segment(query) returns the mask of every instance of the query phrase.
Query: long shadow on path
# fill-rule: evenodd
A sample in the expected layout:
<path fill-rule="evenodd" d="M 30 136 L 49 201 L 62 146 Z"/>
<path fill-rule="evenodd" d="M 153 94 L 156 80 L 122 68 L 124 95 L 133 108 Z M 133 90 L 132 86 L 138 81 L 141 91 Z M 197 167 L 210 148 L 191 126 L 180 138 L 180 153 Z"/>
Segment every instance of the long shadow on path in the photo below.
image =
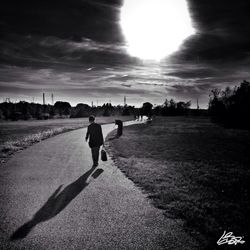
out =
<path fill-rule="evenodd" d="M 33 217 L 32 220 L 29 221 L 16 230 L 11 236 L 10 239 L 13 240 L 21 239 L 26 237 L 32 229 L 35 226 L 40 223 L 48 220 L 55 216 L 63 210 L 88 184 L 87 179 L 94 171 L 93 178 L 97 178 L 103 171 L 103 169 L 98 169 L 94 172 L 95 168 L 92 168 L 81 176 L 75 181 L 67 186 L 60 192 L 62 185 L 59 186 L 56 190 L 49 198 L 47 201 L 39 210 Z"/>

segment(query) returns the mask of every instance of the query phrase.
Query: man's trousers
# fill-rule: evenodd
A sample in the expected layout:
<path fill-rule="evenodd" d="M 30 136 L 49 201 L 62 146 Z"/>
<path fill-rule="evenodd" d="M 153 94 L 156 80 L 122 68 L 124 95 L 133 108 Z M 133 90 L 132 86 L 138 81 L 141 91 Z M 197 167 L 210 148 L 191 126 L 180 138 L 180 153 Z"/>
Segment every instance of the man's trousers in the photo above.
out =
<path fill-rule="evenodd" d="M 100 146 L 96 147 L 92 147 L 91 150 L 93 162 L 93 166 L 97 166 L 98 164 L 99 158 L 99 154 Z"/>

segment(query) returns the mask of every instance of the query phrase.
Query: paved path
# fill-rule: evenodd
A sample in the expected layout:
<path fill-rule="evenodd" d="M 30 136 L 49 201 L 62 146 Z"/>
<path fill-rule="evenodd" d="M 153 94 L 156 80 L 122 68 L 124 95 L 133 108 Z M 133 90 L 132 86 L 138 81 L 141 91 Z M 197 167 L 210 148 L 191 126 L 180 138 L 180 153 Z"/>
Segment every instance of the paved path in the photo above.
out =
<path fill-rule="evenodd" d="M 86 129 L 81 129 L 59 135 L 41 142 L 17 154 L 0 168 L 0 241 L 1 249 L 57 249 L 61 250 L 80 249 L 195 249 L 192 239 L 182 231 L 182 222 L 166 218 L 162 215 L 162 211 L 154 208 L 144 194 L 114 166 L 111 160 L 100 164 L 99 169 L 91 170 L 91 159 L 90 150 L 84 140 Z M 105 135 L 114 128 L 114 124 L 102 126 Z"/>

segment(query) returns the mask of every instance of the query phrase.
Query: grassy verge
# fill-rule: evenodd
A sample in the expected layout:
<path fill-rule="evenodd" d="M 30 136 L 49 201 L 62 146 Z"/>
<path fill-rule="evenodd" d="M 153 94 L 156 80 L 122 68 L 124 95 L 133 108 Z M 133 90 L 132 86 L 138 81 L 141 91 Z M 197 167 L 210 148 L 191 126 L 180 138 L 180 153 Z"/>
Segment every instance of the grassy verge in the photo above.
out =
<path fill-rule="evenodd" d="M 118 139 L 108 140 L 114 136 L 110 134 L 107 140 L 107 149 L 121 170 L 147 193 L 156 207 L 164 210 L 164 214 L 168 217 L 182 219 L 185 223 L 186 229 L 195 237 L 202 242 L 202 246 L 212 249 L 216 248 L 216 243 L 224 231 L 233 232 L 235 236 L 243 236 L 247 238 L 249 234 L 250 216 L 249 184 L 250 170 L 250 133 L 246 131 L 234 130 L 226 130 L 212 123 L 207 118 L 199 118 L 171 117 L 165 118 L 158 117 L 150 124 L 135 125 L 124 128 L 124 135 Z"/>
<path fill-rule="evenodd" d="M 89 125 L 88 118 L 79 118 L 75 119 L 57 119 L 53 120 L 31 121 L 5 122 L 0 122 L 0 162 L 3 163 L 7 161 L 14 153 L 23 149 L 35 143 L 39 142 L 43 140 L 61 133 L 85 127 Z M 98 123 L 103 124 L 110 123 L 114 122 L 114 119 L 131 120 L 131 117 L 126 117 L 96 117 Z"/>

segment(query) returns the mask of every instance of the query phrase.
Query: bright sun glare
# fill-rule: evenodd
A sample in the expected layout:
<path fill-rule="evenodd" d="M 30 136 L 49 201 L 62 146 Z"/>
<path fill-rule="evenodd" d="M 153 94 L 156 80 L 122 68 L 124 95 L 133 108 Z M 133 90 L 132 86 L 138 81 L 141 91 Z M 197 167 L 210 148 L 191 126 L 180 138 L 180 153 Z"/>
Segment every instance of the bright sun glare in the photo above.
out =
<path fill-rule="evenodd" d="M 125 0 L 121 11 L 120 22 L 122 30 L 127 42 L 127 49 L 129 54 L 136 57 L 147 60 L 160 60 L 165 57 L 176 51 L 182 43 L 185 38 L 195 33 L 195 31 L 192 25 L 187 4 L 187 0 Z"/>

